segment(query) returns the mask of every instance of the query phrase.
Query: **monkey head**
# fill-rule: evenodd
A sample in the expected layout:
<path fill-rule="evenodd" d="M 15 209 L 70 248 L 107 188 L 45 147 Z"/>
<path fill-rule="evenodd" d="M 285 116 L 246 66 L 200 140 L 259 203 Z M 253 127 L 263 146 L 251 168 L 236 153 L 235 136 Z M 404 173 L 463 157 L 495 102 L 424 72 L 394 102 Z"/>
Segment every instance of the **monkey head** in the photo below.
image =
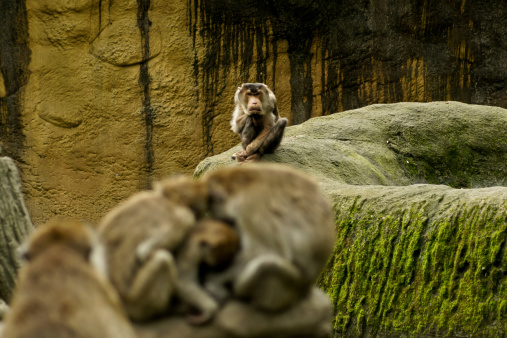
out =
<path fill-rule="evenodd" d="M 19 252 L 24 260 L 29 261 L 35 259 L 48 249 L 56 245 L 67 247 L 80 255 L 83 259 L 88 260 L 93 249 L 92 245 L 98 241 L 98 237 L 94 234 L 92 229 L 84 223 L 76 221 L 59 219 L 51 221 L 38 229 L 30 237 L 20 248 Z"/>
<path fill-rule="evenodd" d="M 276 98 L 271 90 L 264 83 L 245 83 L 236 90 L 235 99 L 236 106 L 240 107 L 246 115 L 265 115 L 273 112 L 276 108 Z"/>
<path fill-rule="evenodd" d="M 183 175 L 179 176 L 175 176 L 170 179 L 158 183 L 156 189 L 160 190 L 165 197 L 176 204 L 186 206 L 191 209 L 197 218 L 202 217 L 208 208 L 207 191 L 207 187 L 195 181 L 191 178 Z"/>
<path fill-rule="evenodd" d="M 16 287 L 11 304 L 11 308 L 3 323 L 2 337 L 117 337 L 134 338 L 136 335 L 122 308 L 118 295 L 107 279 L 105 250 L 95 230 L 85 223 L 58 217 L 42 226 L 37 227 L 25 242 L 18 252 L 26 259 L 17 277 Z"/>
<path fill-rule="evenodd" d="M 234 96 L 235 106 L 232 118 L 230 122 L 232 131 L 242 137 L 242 144 L 244 139 L 249 139 L 248 143 L 263 129 L 270 128 L 279 120 L 279 114 L 275 95 L 264 83 L 246 83 L 239 86 Z M 243 129 L 246 129 L 249 137 L 242 136 Z M 249 127 L 245 127 L 248 123 Z"/>

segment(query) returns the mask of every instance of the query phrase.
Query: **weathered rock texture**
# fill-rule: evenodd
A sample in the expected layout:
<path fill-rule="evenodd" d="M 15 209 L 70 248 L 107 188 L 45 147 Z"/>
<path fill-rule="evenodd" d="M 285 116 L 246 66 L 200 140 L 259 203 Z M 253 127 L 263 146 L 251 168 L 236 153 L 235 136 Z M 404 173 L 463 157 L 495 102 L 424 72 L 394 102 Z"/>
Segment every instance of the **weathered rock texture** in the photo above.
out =
<path fill-rule="evenodd" d="M 321 279 L 320 284 L 328 293 L 335 307 L 334 329 L 337 336 L 380 335 L 392 336 L 401 335 L 424 336 L 446 335 L 455 336 L 504 336 L 507 332 L 507 260 L 505 249 L 507 230 L 507 188 L 503 187 L 458 190 L 438 185 L 415 185 L 406 187 L 381 187 L 351 186 L 335 191 L 337 241 L 334 255 Z"/>
<path fill-rule="evenodd" d="M 455 102 L 434 102 L 430 103 L 418 103 L 378 104 L 338 114 L 312 119 L 303 124 L 287 128 L 280 148 L 273 154 L 265 155 L 268 161 L 287 163 L 299 169 L 310 172 L 324 182 L 326 191 L 343 184 L 360 185 L 406 185 L 418 183 L 444 184 L 457 188 L 473 188 L 507 184 L 507 121 L 506 110 L 501 108 L 466 104 Z M 230 156 L 242 147 L 238 145 L 223 153 L 206 159 L 197 166 L 195 176 L 201 176 L 204 171 L 224 165 L 235 165 Z"/>
<path fill-rule="evenodd" d="M 154 180 L 176 172 L 191 172 L 203 158 L 226 150 L 237 143 L 237 138 L 228 128 L 235 88 L 242 82 L 266 82 L 278 97 L 281 114 L 296 124 L 313 117 L 378 103 L 409 101 L 451 100 L 507 107 L 507 6 L 505 1 L 475 0 L 430 1 L 414 0 L 347 0 L 343 1 L 277 0 L 249 2 L 229 0 L 185 1 L 139 0 L 0 0 L 0 140 L 4 153 L 13 157 L 20 168 L 28 207 L 36 224 L 60 214 L 97 220 L 112 206 Z"/>
<path fill-rule="evenodd" d="M 32 224 L 23 200 L 23 196 L 21 192 L 21 185 L 17 169 L 13 161 L 7 157 L 0 157 L 0 226 L 1 230 L 0 235 L 0 298 L 6 301 L 10 300 L 14 286 L 19 262 L 16 256 L 16 250 L 24 239 L 32 229 Z M 4 312 L 3 308 L 0 304 L 0 314 Z"/>
<path fill-rule="evenodd" d="M 336 214 L 336 242 L 335 251 L 318 283 L 329 295 L 335 308 L 334 329 L 335 336 L 408 336 L 463 335 L 502 336 L 507 334 L 507 109 L 464 104 L 455 102 L 431 103 L 405 103 L 371 106 L 330 116 L 315 118 L 286 130 L 286 137 L 275 154 L 264 156 L 263 161 L 282 162 L 307 172 L 321 182 L 323 189 L 334 199 Z M 239 146 L 222 154 L 206 159 L 196 168 L 196 177 L 222 165 L 234 165 L 229 156 L 238 150 Z"/>

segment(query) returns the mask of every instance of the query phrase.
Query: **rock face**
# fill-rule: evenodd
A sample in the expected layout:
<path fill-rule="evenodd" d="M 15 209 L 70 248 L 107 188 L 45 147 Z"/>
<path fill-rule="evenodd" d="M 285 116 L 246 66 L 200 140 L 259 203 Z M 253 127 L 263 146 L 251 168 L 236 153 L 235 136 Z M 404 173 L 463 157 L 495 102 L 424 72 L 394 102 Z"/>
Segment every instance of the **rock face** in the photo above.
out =
<path fill-rule="evenodd" d="M 334 329 L 337 336 L 379 335 L 394 336 L 400 335 L 421 336 L 447 335 L 454 336 L 503 336 L 507 331 L 505 323 L 507 299 L 505 295 L 507 258 L 504 253 L 507 230 L 507 188 L 501 187 L 460 190 L 438 185 L 414 185 L 405 187 L 383 187 L 351 186 L 335 191 L 337 238 L 334 256 L 322 276 L 320 284 L 332 299 L 335 308 Z"/>
<path fill-rule="evenodd" d="M 32 229 L 32 224 L 23 200 L 23 196 L 21 192 L 21 185 L 18 172 L 16 167 L 11 159 L 6 157 L 0 157 L 0 225 L 1 229 L 0 238 L 0 298 L 6 301 L 10 300 L 15 283 L 16 275 L 18 267 L 18 260 L 16 256 L 16 251 L 18 247 Z M 0 315 L 5 311 L 0 304 Z"/>
<path fill-rule="evenodd" d="M 418 335 L 472 335 L 499 336 L 507 334 L 506 318 L 507 314 L 507 256 L 505 249 L 507 238 L 507 109 L 470 105 L 454 102 L 375 105 L 331 116 L 315 118 L 286 130 L 286 137 L 275 154 L 265 156 L 263 160 L 283 163 L 300 169 L 315 177 L 335 202 L 336 220 L 336 244 L 334 254 L 318 283 L 329 295 L 335 308 L 333 325 L 335 336 Z M 222 165 L 235 165 L 230 156 L 239 146 L 222 154 L 206 159 L 196 168 L 196 177 Z"/>
<path fill-rule="evenodd" d="M 0 0 L 0 140 L 4 153 L 14 158 L 21 171 L 28 207 L 36 225 L 58 214 L 80 217 L 95 221 L 114 205 L 157 179 L 176 172 L 192 172 L 196 165 L 207 156 L 220 153 L 238 142 L 228 126 L 236 87 L 243 82 L 266 82 L 277 96 L 281 113 L 295 125 L 310 118 L 378 103 L 449 100 L 506 107 L 507 9 L 504 1 L 477 0 L 473 1 L 357 0 L 334 1 L 278 0 L 245 3 L 229 0 L 190 1 L 134 0 L 111 1 L 93 0 Z"/>
<path fill-rule="evenodd" d="M 324 182 L 327 190 L 342 184 L 363 185 L 406 185 L 418 183 L 444 184 L 457 188 L 473 188 L 507 184 L 507 121 L 506 110 L 501 108 L 465 104 L 456 102 L 436 102 L 432 103 L 416 103 L 380 104 L 329 116 L 312 119 L 301 125 L 288 127 L 281 147 L 274 154 L 266 155 L 266 160 L 285 163 L 312 173 Z M 204 170 L 234 163 L 229 156 L 240 149 L 239 145 L 219 155 L 207 158 L 196 167 L 195 176 L 201 176 Z"/>

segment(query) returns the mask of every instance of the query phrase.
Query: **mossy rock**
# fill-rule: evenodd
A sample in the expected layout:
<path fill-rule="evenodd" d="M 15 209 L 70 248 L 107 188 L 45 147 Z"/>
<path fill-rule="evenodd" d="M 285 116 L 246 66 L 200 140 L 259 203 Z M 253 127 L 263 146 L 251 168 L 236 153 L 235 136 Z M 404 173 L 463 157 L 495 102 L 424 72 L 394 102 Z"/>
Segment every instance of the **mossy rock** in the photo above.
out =
<path fill-rule="evenodd" d="M 437 335 L 458 336 L 468 335 L 491 336 L 507 336 L 507 258 L 506 254 L 507 224 L 507 109 L 450 102 L 428 103 L 403 103 L 371 106 L 334 115 L 312 119 L 302 124 L 288 128 L 282 144 L 275 154 L 264 156 L 263 161 L 284 163 L 306 172 L 320 182 L 323 189 L 333 199 L 336 215 L 336 244 L 334 252 L 318 283 L 328 294 L 335 308 L 333 327 L 335 336 L 433 336 Z M 241 147 L 237 146 L 229 151 L 209 158 L 200 163 L 194 174 L 198 178 L 207 171 L 228 165 L 236 165 L 229 157 Z"/>
<path fill-rule="evenodd" d="M 18 170 L 12 159 L 8 157 L 0 157 L 0 259 L 0 299 L 9 302 L 16 283 L 16 278 L 19 262 L 16 251 L 28 234 L 32 231 L 33 227 L 28 211 L 25 205 L 21 188 L 21 183 Z M 0 320 L 5 310 L 5 305 L 0 300 Z"/>

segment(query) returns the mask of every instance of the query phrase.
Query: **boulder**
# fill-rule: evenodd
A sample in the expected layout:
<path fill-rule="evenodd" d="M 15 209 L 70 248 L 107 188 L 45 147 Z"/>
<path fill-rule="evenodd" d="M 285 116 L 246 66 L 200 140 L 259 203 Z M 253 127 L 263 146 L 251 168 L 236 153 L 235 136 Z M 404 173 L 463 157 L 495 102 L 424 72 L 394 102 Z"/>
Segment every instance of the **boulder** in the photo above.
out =
<path fill-rule="evenodd" d="M 334 115 L 312 119 L 300 125 L 287 128 L 285 137 L 279 149 L 273 154 L 264 156 L 262 161 L 283 163 L 306 172 L 320 182 L 323 190 L 333 199 L 336 213 L 336 241 L 335 250 L 320 278 L 319 285 L 329 296 L 334 307 L 333 327 L 335 336 L 381 335 L 394 336 L 474 335 L 499 336 L 507 334 L 507 257 L 505 253 L 507 232 L 507 109 L 454 102 L 434 102 L 375 105 Z M 241 147 L 237 147 L 202 161 L 195 171 L 196 178 L 220 166 L 236 165 L 229 157 Z"/>

